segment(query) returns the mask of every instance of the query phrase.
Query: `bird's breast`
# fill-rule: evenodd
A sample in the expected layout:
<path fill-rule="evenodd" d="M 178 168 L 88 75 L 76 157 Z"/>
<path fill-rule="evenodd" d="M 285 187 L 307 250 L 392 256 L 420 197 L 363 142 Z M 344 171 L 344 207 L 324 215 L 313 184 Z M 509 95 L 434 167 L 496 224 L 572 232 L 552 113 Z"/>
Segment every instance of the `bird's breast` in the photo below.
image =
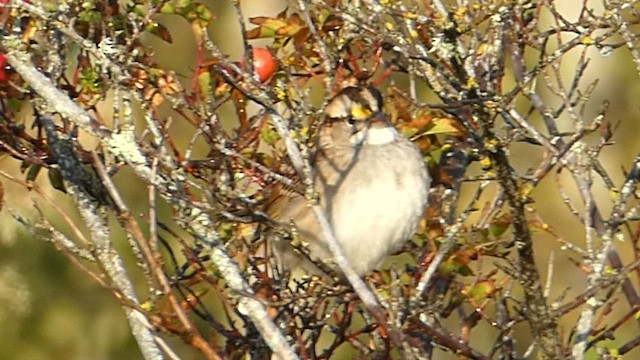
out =
<path fill-rule="evenodd" d="M 358 161 L 354 161 L 337 179 L 334 190 L 326 193 L 325 205 L 337 239 L 341 243 L 355 270 L 362 273 L 370 270 L 379 264 L 388 254 L 397 250 L 412 235 L 422 215 L 427 200 L 428 180 L 424 163 L 417 149 L 408 140 L 383 146 L 364 147 L 357 153 Z"/>

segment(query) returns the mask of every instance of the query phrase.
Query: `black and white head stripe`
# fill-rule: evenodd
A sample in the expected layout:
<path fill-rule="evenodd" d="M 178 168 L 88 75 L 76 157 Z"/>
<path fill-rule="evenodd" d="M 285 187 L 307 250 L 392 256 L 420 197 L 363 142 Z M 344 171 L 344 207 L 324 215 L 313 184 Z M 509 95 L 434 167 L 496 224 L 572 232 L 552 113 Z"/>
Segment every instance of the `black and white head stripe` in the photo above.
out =
<path fill-rule="evenodd" d="M 327 117 L 335 119 L 354 118 L 357 120 L 365 120 L 370 114 L 380 112 L 383 106 L 383 101 L 381 93 L 376 89 L 370 86 L 364 86 L 362 87 L 348 87 L 340 91 L 329 103 L 325 110 Z"/>

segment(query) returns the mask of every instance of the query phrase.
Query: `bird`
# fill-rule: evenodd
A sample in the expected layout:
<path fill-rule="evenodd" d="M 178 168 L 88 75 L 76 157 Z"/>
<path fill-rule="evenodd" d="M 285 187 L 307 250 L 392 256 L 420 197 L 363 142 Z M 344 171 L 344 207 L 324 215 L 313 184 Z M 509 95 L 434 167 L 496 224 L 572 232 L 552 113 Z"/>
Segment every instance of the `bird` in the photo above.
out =
<path fill-rule="evenodd" d="M 383 110 L 383 97 L 379 90 L 369 85 L 346 86 L 330 100 L 324 110 L 324 119 L 318 130 L 310 159 L 313 172 L 314 189 L 320 205 L 325 212 L 337 240 L 342 247 L 353 270 L 361 276 L 378 267 L 388 255 L 398 251 L 414 233 L 427 205 L 431 180 L 421 152 L 414 144 L 396 130 Z M 318 275 L 327 273 L 322 268 L 338 269 L 317 221 L 302 192 L 281 187 L 267 203 L 266 214 L 279 225 L 291 227 L 301 246 L 282 236 L 277 236 L 270 243 L 280 265 L 291 270 L 299 268 Z"/>

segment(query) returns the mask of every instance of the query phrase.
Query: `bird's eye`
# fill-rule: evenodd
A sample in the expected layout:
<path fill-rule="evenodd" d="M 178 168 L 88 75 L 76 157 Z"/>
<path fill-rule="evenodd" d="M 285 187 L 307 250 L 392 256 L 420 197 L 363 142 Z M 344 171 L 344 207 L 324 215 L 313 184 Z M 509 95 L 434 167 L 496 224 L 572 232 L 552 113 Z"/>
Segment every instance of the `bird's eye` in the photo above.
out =
<path fill-rule="evenodd" d="M 356 121 L 353 117 L 349 117 L 345 119 L 346 123 L 350 126 L 354 126 L 356 122 Z"/>

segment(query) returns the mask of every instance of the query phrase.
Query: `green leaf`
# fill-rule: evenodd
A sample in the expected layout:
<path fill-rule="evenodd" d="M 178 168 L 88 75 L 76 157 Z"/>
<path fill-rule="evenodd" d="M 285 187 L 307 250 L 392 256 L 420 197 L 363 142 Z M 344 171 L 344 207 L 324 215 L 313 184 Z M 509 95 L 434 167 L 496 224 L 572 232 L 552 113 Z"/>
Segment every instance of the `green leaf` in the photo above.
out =
<path fill-rule="evenodd" d="M 176 12 L 176 8 L 173 4 L 169 3 L 165 3 L 160 9 L 159 12 L 163 14 L 175 14 Z"/>
<path fill-rule="evenodd" d="M 472 286 L 466 287 L 463 291 L 464 294 L 474 302 L 479 302 L 491 296 L 495 292 L 496 288 L 495 284 L 490 281 L 483 281 Z"/>
<path fill-rule="evenodd" d="M 210 71 L 202 71 L 198 76 L 198 85 L 201 95 L 205 101 L 211 100 L 213 94 L 212 89 L 212 79 Z"/>
<path fill-rule="evenodd" d="M 30 165 L 28 169 L 26 175 L 26 181 L 31 182 L 35 181 L 42 168 L 42 166 L 38 165 Z"/>
<path fill-rule="evenodd" d="M 50 183 L 53 187 L 54 188 L 65 193 L 67 193 L 62 174 L 61 173 L 58 168 L 50 168 L 48 172 L 48 175 Z"/>
<path fill-rule="evenodd" d="M 275 144 L 276 141 L 278 141 L 279 137 L 276 131 L 273 129 L 269 127 L 264 127 L 261 132 L 260 135 L 262 139 L 266 144 L 271 145 Z"/>
<path fill-rule="evenodd" d="M 434 118 L 432 122 L 429 125 L 426 130 L 423 134 L 427 135 L 438 134 L 459 134 L 460 131 L 454 119 L 448 118 Z"/>

